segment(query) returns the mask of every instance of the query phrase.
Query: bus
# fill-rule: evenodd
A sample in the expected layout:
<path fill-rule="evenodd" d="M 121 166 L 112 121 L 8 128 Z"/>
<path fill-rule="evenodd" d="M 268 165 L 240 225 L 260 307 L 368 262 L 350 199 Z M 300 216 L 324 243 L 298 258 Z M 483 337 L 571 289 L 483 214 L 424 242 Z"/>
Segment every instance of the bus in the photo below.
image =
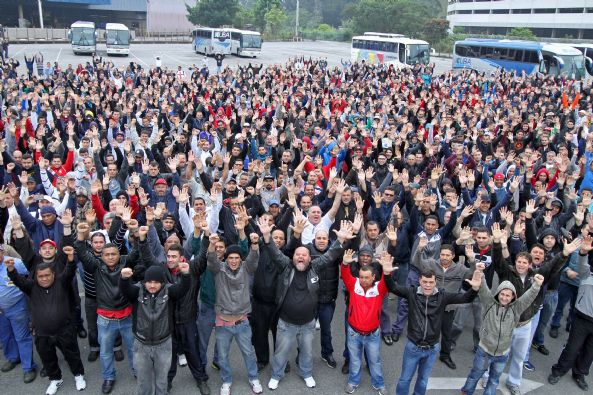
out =
<path fill-rule="evenodd" d="M 91 54 L 96 52 L 96 42 L 97 34 L 94 22 L 82 21 L 76 21 L 71 26 L 68 32 L 68 36 L 71 43 L 74 54 L 85 53 Z"/>
<path fill-rule="evenodd" d="M 361 36 L 356 36 L 352 38 L 351 51 L 351 60 L 354 62 L 363 60 L 368 63 L 375 64 L 393 64 L 399 67 L 403 67 L 418 64 L 428 64 L 430 60 L 430 48 L 428 42 L 421 40 L 411 39 L 398 34 L 392 34 L 368 32 Z"/>
<path fill-rule="evenodd" d="M 105 29 L 106 51 L 107 55 L 121 55 L 128 56 L 130 51 L 130 32 L 128 28 L 123 24 L 117 23 L 107 23 Z"/>
<path fill-rule="evenodd" d="M 575 48 L 583 54 L 585 63 L 585 67 L 589 75 L 593 75 L 593 44 L 585 43 L 571 43 L 567 44 L 561 44 Z"/>
<path fill-rule="evenodd" d="M 195 53 L 203 53 L 206 55 L 214 55 L 218 54 L 229 55 L 231 52 L 231 32 L 226 29 L 203 27 L 199 27 L 192 32 L 192 42 Z"/>
<path fill-rule="evenodd" d="M 261 52 L 262 41 L 260 33 L 256 31 L 233 29 L 235 28 L 224 29 L 231 32 L 231 53 L 238 56 L 244 56 L 257 57 Z"/>
<path fill-rule="evenodd" d="M 514 71 L 518 74 L 524 72 L 529 75 L 537 72 L 554 75 L 562 75 L 579 79 L 585 77 L 585 71 L 583 55 L 580 51 L 569 46 L 554 44 L 515 40 L 475 39 L 466 39 L 455 43 L 452 64 L 453 69 L 471 69 L 480 72 L 493 73 L 499 70 Z"/>

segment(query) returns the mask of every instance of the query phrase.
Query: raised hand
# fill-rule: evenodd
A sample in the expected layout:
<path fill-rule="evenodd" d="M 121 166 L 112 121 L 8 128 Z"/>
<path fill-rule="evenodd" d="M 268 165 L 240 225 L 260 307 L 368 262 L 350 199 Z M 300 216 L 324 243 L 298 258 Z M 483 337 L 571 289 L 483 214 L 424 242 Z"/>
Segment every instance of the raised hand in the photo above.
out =
<path fill-rule="evenodd" d="M 63 249 L 64 254 L 66 255 L 69 262 L 75 261 L 74 260 L 74 255 L 75 251 L 73 247 L 71 246 L 64 246 Z"/>
<path fill-rule="evenodd" d="M 275 225 L 270 225 L 267 219 L 260 217 L 258 221 L 258 224 L 261 232 L 264 238 L 264 239 L 268 239 L 271 233 L 271 232 Z"/>
<path fill-rule="evenodd" d="M 503 232 L 501 228 L 499 223 L 494 223 L 492 226 L 491 230 L 494 242 L 500 242 L 503 236 Z"/>
<path fill-rule="evenodd" d="M 130 268 L 126 267 L 121 270 L 121 277 L 124 279 L 129 279 L 133 274 L 133 270 Z"/>
<path fill-rule="evenodd" d="M 252 245 L 258 246 L 259 242 L 259 238 L 260 238 L 258 234 L 256 233 L 252 233 L 248 236 L 250 237 L 250 241 Z"/>
<path fill-rule="evenodd" d="M 377 191 L 375 191 L 373 195 L 373 199 L 376 207 L 380 207 L 382 202 L 382 196 L 381 192 Z"/>
<path fill-rule="evenodd" d="M 336 235 L 339 242 L 343 244 L 346 240 L 350 240 L 354 238 L 355 236 L 353 233 L 352 225 L 347 221 L 342 221 L 341 224 L 339 231 L 335 230 L 333 231 Z"/>
<path fill-rule="evenodd" d="M 72 213 L 70 209 L 66 209 L 63 213 L 60 219 L 59 217 L 58 219 L 62 224 L 65 227 L 69 228 L 71 225 L 73 221 L 73 217 Z"/>
<path fill-rule="evenodd" d="M 354 234 L 358 234 L 361 228 L 364 221 L 364 218 L 362 214 L 357 212 L 355 215 L 354 221 L 353 221 L 352 225 L 352 229 L 354 233 Z"/>
<path fill-rule="evenodd" d="M 533 279 L 535 283 L 539 285 L 541 287 L 545 279 L 544 276 L 538 273 L 538 274 L 535 275 Z"/>
<path fill-rule="evenodd" d="M 579 238 L 577 238 L 570 243 L 568 243 L 564 242 L 563 252 L 564 256 L 568 257 L 571 254 L 577 250 L 581 247 L 583 243 L 583 239 Z"/>
<path fill-rule="evenodd" d="M 397 268 L 393 266 L 393 257 L 385 251 L 383 251 L 380 256 L 379 261 L 379 262 L 383 269 L 384 275 L 388 275 L 392 273 L 393 271 L 397 269 Z"/>
<path fill-rule="evenodd" d="M 427 237 L 423 235 L 423 236 L 420 237 L 418 242 L 418 246 L 417 248 L 419 252 L 423 251 L 426 246 L 428 245 L 428 241 Z"/>
<path fill-rule="evenodd" d="M 473 274 L 472 279 L 466 279 L 465 281 L 469 284 L 470 284 L 472 288 L 476 291 L 478 291 L 481 284 L 482 278 L 482 271 L 478 270 L 475 270 Z"/>
<path fill-rule="evenodd" d="M 389 224 L 386 231 L 386 235 L 388 239 L 392 242 L 396 242 L 397 240 L 397 229 L 391 224 Z"/>
<path fill-rule="evenodd" d="M 140 240 L 143 241 L 145 240 L 147 235 L 149 231 L 149 227 L 147 226 L 140 226 L 138 229 L 138 235 Z"/>

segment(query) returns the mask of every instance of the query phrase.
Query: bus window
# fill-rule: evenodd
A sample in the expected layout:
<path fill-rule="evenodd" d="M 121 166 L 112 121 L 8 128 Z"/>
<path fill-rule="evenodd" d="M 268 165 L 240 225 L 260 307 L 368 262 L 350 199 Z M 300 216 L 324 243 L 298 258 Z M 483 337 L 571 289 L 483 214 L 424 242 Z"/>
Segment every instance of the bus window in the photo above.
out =
<path fill-rule="evenodd" d="M 403 63 L 406 63 L 405 49 L 405 45 L 401 43 L 399 45 L 399 49 L 398 53 L 399 61 Z"/>
<path fill-rule="evenodd" d="M 515 57 L 514 61 L 517 62 L 523 62 L 523 58 L 524 52 L 523 50 L 516 50 L 515 53 Z"/>
<path fill-rule="evenodd" d="M 455 54 L 459 56 L 466 57 L 470 56 L 469 55 L 469 49 L 467 46 L 461 45 L 457 45 L 455 48 Z"/>
<path fill-rule="evenodd" d="M 537 51 L 531 50 L 525 50 L 524 59 L 523 61 L 526 63 L 534 64 L 538 64 L 539 63 L 539 59 Z"/>
<path fill-rule="evenodd" d="M 481 47 L 480 50 L 480 57 L 485 58 L 492 58 L 494 53 L 494 49 L 491 47 Z"/>

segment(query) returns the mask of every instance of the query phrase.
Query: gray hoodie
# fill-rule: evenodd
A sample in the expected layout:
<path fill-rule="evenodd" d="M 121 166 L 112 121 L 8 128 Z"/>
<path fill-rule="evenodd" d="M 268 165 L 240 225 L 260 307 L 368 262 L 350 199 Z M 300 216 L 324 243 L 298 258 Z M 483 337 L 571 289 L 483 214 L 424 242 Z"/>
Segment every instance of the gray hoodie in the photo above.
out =
<path fill-rule="evenodd" d="M 580 280 L 580 284 L 578 291 L 575 307 L 578 313 L 580 313 L 588 317 L 593 321 L 593 277 L 591 274 L 590 266 L 588 263 L 588 255 L 583 255 L 579 254 L 578 272 Z"/>
<path fill-rule="evenodd" d="M 507 354 L 510 349 L 513 331 L 520 320 L 521 315 L 537 297 L 540 287 L 535 281 L 532 286 L 517 300 L 513 299 L 507 306 L 502 306 L 498 301 L 498 294 L 505 289 L 510 289 L 516 298 L 516 290 L 513 284 L 509 281 L 503 281 L 497 288 L 495 295 L 492 294 L 485 281 L 482 281 L 479 292 L 479 295 L 482 306 L 483 316 L 483 321 L 480 332 L 480 341 L 479 346 L 490 355 L 495 356 L 501 356 Z"/>

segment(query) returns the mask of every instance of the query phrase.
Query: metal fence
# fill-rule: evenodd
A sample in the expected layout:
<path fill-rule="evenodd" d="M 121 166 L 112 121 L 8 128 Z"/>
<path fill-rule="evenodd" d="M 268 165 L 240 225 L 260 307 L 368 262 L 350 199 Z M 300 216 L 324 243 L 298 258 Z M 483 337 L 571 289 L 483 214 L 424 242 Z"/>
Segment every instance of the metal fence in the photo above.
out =
<path fill-rule="evenodd" d="M 11 43 L 55 43 L 68 42 L 68 28 L 5 28 L 6 35 Z M 130 31 L 133 42 L 152 43 L 165 43 L 169 42 L 178 43 L 190 43 L 192 40 L 190 31 L 158 32 L 153 33 L 144 31 L 136 31 L 132 30 Z M 101 29 L 97 29 L 97 42 L 104 42 L 104 34 L 105 30 Z"/>

